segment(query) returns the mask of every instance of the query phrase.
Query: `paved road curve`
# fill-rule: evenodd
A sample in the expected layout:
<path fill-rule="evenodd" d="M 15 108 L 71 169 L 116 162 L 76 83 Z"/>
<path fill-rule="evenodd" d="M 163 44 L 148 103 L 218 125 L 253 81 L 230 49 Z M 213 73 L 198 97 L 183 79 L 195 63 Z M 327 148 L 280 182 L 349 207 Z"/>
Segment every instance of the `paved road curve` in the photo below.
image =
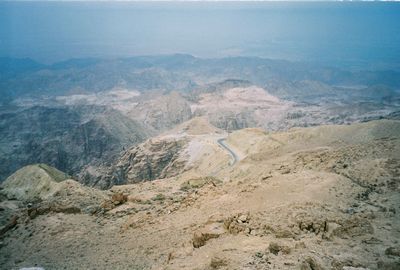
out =
<path fill-rule="evenodd" d="M 218 144 L 226 150 L 227 150 L 230 155 L 232 159 L 231 158 L 230 166 L 232 166 L 236 164 L 236 163 L 239 159 L 235 152 L 225 143 L 226 139 L 227 138 L 222 138 L 217 140 Z"/>

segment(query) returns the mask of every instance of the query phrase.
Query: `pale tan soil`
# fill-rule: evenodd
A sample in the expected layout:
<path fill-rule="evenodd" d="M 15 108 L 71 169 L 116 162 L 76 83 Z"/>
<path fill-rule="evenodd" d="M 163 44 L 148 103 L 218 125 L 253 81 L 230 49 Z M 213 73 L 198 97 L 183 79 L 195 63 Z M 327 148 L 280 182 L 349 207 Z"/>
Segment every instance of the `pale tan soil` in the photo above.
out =
<path fill-rule="evenodd" d="M 117 110 L 124 112 L 128 112 L 134 106 L 138 105 L 138 97 L 141 95 L 140 92 L 131 89 L 115 88 L 111 90 L 104 92 L 89 94 L 81 94 L 65 96 L 60 96 L 56 97 L 56 100 L 63 104 L 68 105 L 76 105 L 85 104 L 105 106 L 109 106 Z"/>
<path fill-rule="evenodd" d="M 228 130 L 233 130 L 245 127 L 255 126 L 259 127 L 276 129 L 279 123 L 283 123 L 288 112 L 294 105 L 292 102 L 284 101 L 270 94 L 264 89 L 254 86 L 248 87 L 240 87 L 228 89 L 222 92 L 205 93 L 200 95 L 199 101 L 191 104 L 191 110 L 194 115 L 206 116 L 214 125 L 222 127 Z"/>
<path fill-rule="evenodd" d="M 15 269 L 36 265 L 48 269 L 344 269 L 351 266 L 372 269 L 400 269 L 400 208 L 399 182 L 400 178 L 400 121 L 381 121 L 344 126 L 323 126 L 314 128 L 296 129 L 279 133 L 269 133 L 256 129 L 245 129 L 230 134 L 225 142 L 234 151 L 240 151 L 242 159 L 233 166 L 229 166 L 230 155 L 216 143 L 217 134 L 206 139 L 211 150 L 200 153 L 196 147 L 191 148 L 195 155 L 190 169 L 176 177 L 129 185 L 115 186 L 109 191 L 97 191 L 77 186 L 69 195 L 60 193 L 49 202 L 68 201 L 71 196 L 77 201 L 90 197 L 94 210 L 87 205 L 77 204 L 80 213 L 68 213 L 57 207 L 31 218 L 24 214 L 28 210 L 10 210 L 10 201 L 3 201 L 1 207 L 19 216 L 18 224 L 3 235 L 0 252 L 0 269 Z M 127 194 L 126 203 L 109 201 L 111 194 Z M 204 143 L 207 135 L 199 135 L 193 139 Z M 98 201 L 104 195 L 103 203 Z"/>

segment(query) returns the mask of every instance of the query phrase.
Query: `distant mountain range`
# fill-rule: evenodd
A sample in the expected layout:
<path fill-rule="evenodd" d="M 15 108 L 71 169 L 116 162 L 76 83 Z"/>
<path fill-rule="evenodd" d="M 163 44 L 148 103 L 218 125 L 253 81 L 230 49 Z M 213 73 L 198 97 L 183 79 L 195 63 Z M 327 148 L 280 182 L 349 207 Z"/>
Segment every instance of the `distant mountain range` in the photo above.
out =
<path fill-rule="evenodd" d="M 240 129 L 255 127 L 270 131 L 286 130 L 292 127 L 304 127 L 325 124 L 346 124 L 384 118 L 396 118 L 400 109 L 400 74 L 395 71 L 348 71 L 302 63 L 244 57 L 236 57 L 216 59 L 202 59 L 187 55 L 178 54 L 162 56 L 147 56 L 116 59 L 74 59 L 49 65 L 40 64 L 30 59 L 0 58 L 0 181 L 22 166 L 34 163 L 46 163 L 73 176 L 86 184 L 108 187 L 114 183 L 103 179 L 109 165 L 114 164 L 125 154 L 126 149 L 132 148 L 150 138 L 161 134 L 197 117 L 204 117 L 211 125 L 229 132 Z"/>
<path fill-rule="evenodd" d="M 14 99 L 27 96 L 32 97 L 65 95 L 81 93 L 92 93 L 104 91 L 119 87 L 142 91 L 157 90 L 172 90 L 189 91 L 197 87 L 230 79 L 246 80 L 255 85 L 263 87 L 275 84 L 291 84 L 301 81 L 315 81 L 332 86 L 347 86 L 352 87 L 359 86 L 368 87 L 379 85 L 392 89 L 400 89 L 400 71 L 351 71 L 319 66 L 306 63 L 265 59 L 253 57 L 235 57 L 212 59 L 203 59 L 183 54 L 176 55 L 154 56 L 143 56 L 113 59 L 98 59 L 94 58 L 80 59 L 72 59 L 50 65 L 46 65 L 27 59 L 0 58 L 0 87 L 1 95 L 0 100 L 3 104 L 8 103 Z"/>

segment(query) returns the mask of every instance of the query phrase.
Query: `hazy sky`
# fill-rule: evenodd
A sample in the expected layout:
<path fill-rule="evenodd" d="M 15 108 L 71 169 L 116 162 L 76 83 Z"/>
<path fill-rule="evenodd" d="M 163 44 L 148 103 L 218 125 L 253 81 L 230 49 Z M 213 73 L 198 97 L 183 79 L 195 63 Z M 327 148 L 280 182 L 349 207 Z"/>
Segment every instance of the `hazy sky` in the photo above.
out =
<path fill-rule="evenodd" d="M 74 57 L 108 57 L 150 54 L 187 53 L 203 57 L 218 57 L 234 55 L 247 55 L 288 59 L 292 60 L 366 62 L 399 64 L 400 60 L 400 3 L 342 3 L 338 2 L 322 3 L 257 2 L 249 3 L 172 2 L 166 3 L 138 2 L 0 2 L 0 56 L 27 57 L 46 62 L 52 62 Z"/>

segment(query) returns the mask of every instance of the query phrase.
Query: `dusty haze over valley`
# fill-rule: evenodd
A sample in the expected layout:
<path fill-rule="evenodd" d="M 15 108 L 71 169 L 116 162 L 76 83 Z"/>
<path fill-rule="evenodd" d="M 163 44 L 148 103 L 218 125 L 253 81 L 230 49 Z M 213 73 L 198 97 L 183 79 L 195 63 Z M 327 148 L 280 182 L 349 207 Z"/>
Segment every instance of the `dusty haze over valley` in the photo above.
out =
<path fill-rule="evenodd" d="M 135 3 L 79 2 L 0 2 L 0 269 L 207 269 L 400 270 L 400 5 L 393 3 L 249 3 L 139 2 Z"/>

